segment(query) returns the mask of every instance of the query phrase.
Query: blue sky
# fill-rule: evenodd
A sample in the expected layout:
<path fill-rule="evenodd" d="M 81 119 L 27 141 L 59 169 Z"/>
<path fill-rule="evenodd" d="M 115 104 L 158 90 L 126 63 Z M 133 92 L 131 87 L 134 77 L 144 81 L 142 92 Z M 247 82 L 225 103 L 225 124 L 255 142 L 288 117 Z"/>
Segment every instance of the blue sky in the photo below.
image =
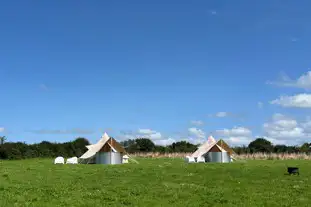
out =
<path fill-rule="evenodd" d="M 6 1 L 0 3 L 0 72 L 1 82 L 0 133 L 12 141 L 39 142 L 43 140 L 59 142 L 68 141 L 80 136 L 86 137 L 92 142 L 96 142 L 104 131 L 120 140 L 141 136 L 149 136 L 158 144 L 166 144 L 183 139 L 196 143 L 201 141 L 211 134 L 216 138 L 224 138 L 233 145 L 246 144 L 257 136 L 263 136 L 275 143 L 299 144 L 311 138 L 308 128 L 311 104 L 311 74 L 308 73 L 310 65 L 311 25 L 310 1 L 271 1 L 266 0 L 254 2 L 244 0 L 230 1 L 146 1 L 136 1 Z"/>

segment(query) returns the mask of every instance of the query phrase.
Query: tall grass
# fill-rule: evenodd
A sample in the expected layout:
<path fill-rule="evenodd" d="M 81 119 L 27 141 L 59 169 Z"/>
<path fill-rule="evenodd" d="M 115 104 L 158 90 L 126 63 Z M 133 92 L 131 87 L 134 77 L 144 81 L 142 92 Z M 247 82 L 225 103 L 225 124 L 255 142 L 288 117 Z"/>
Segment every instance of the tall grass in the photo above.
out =
<path fill-rule="evenodd" d="M 245 154 L 235 155 L 234 157 L 239 160 L 285 160 L 294 159 L 311 160 L 311 154 L 303 153 L 255 153 Z M 152 152 L 148 153 L 134 153 L 130 155 L 137 157 L 154 158 L 165 158 L 163 157 L 172 158 L 184 158 L 188 155 L 190 155 L 193 153 L 165 153 Z"/>

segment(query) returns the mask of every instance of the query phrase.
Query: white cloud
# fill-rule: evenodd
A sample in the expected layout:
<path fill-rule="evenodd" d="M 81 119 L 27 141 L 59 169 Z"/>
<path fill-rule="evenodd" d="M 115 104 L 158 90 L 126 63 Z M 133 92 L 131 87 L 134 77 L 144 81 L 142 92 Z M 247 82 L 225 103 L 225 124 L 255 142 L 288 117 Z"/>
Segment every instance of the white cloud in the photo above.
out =
<path fill-rule="evenodd" d="M 163 139 L 162 134 L 159 132 L 149 129 L 139 129 L 137 133 L 136 134 L 136 138 L 142 137 L 144 138 L 148 138 L 152 140 L 158 140 Z"/>
<path fill-rule="evenodd" d="M 146 138 L 151 140 L 157 145 L 164 146 L 169 145 L 176 141 L 175 139 L 171 137 L 163 136 L 160 132 L 150 129 L 139 129 L 135 131 L 129 130 L 121 130 L 120 133 L 121 135 L 118 136 L 119 140 L 124 140 L 142 138 Z"/>
<path fill-rule="evenodd" d="M 227 117 L 234 118 L 242 120 L 245 118 L 245 115 L 241 114 L 237 114 L 229 112 L 227 112 L 221 111 L 223 112 L 218 112 L 215 114 L 210 114 L 207 116 L 212 117 L 223 118 Z"/>
<path fill-rule="evenodd" d="M 190 143 L 196 145 L 201 144 L 205 141 L 203 139 L 199 138 L 191 138 L 191 136 L 188 140 L 184 140 Z"/>
<path fill-rule="evenodd" d="M 217 114 L 216 112 L 216 117 L 219 117 L 220 118 L 228 116 L 228 113 L 226 112 L 218 112 Z"/>
<path fill-rule="evenodd" d="M 170 145 L 175 142 L 176 142 L 176 140 L 172 138 L 167 138 L 169 139 L 164 139 L 156 140 L 153 142 L 157 145 L 164 146 Z"/>
<path fill-rule="evenodd" d="M 5 130 L 5 128 L 4 127 L 0 127 L 0 133 L 4 132 Z"/>
<path fill-rule="evenodd" d="M 189 134 L 195 136 L 195 138 L 203 139 L 205 136 L 205 132 L 203 130 L 193 127 L 192 127 L 188 129 Z"/>
<path fill-rule="evenodd" d="M 257 104 L 258 108 L 261 108 L 259 109 L 263 108 L 263 103 L 262 102 L 258 102 Z"/>
<path fill-rule="evenodd" d="M 311 136 L 309 126 L 311 126 L 311 122 L 309 121 L 308 120 L 300 123 L 296 120 L 293 118 L 280 114 L 274 114 L 270 122 L 266 123 L 263 124 L 263 127 L 265 135 L 269 141 L 270 141 L 274 144 L 286 144 L 288 145 L 299 144 L 305 141 L 309 141 L 307 139 L 311 138 Z"/>
<path fill-rule="evenodd" d="M 156 131 L 149 129 L 138 129 L 138 133 L 141 134 L 147 134 L 147 135 L 156 133 Z"/>
<path fill-rule="evenodd" d="M 217 11 L 213 10 L 211 10 L 210 13 L 212 15 L 217 15 Z"/>
<path fill-rule="evenodd" d="M 216 130 L 216 132 L 218 135 L 227 136 L 227 137 L 231 136 L 235 137 L 236 136 L 250 136 L 252 134 L 251 130 L 247 129 L 249 128 L 241 127 L 233 127 L 232 129 L 228 129 Z"/>
<path fill-rule="evenodd" d="M 228 144 L 232 145 L 233 146 L 240 146 L 244 145 L 248 146 L 248 145 L 252 140 L 253 142 L 253 138 L 251 137 L 244 137 L 238 136 L 240 137 L 232 137 L 224 138 L 225 141 L 229 143 Z"/>
<path fill-rule="evenodd" d="M 305 108 L 311 108 L 311 94 L 310 94 L 302 93 L 304 94 L 299 94 L 292 96 L 281 96 L 281 97 L 270 102 L 271 104 L 280 105 L 284 107 L 288 107 Z"/>
<path fill-rule="evenodd" d="M 195 120 L 191 121 L 192 126 L 193 125 L 200 126 L 204 125 L 203 121 L 198 120 Z"/>
<path fill-rule="evenodd" d="M 48 87 L 44 84 L 40 84 L 39 87 L 41 90 L 48 90 Z"/>
<path fill-rule="evenodd" d="M 277 85 L 277 86 L 290 87 L 306 89 L 311 89 L 311 71 L 309 71 L 304 74 L 303 74 L 298 78 L 294 80 L 293 80 L 286 75 L 287 74 L 282 74 L 280 80 L 276 81 L 269 81 L 266 83 L 270 84 Z"/>
<path fill-rule="evenodd" d="M 252 131 L 249 129 L 245 127 L 233 127 L 232 129 L 228 129 L 216 130 L 215 132 L 218 136 L 222 136 L 224 140 L 228 142 L 231 145 L 248 145 L 253 138 L 252 135 Z"/>
<path fill-rule="evenodd" d="M 303 123 L 301 125 L 305 132 L 306 133 L 311 133 L 311 120 L 308 120 Z"/>

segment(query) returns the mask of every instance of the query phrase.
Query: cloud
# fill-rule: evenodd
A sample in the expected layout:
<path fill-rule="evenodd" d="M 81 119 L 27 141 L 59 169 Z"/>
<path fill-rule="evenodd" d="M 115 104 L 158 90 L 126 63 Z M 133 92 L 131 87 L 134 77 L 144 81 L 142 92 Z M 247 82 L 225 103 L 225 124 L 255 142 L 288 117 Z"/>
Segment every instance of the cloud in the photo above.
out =
<path fill-rule="evenodd" d="M 175 142 L 176 142 L 176 140 L 172 138 L 168 138 L 166 139 L 156 140 L 153 142 L 157 145 L 164 146 L 170 145 Z"/>
<path fill-rule="evenodd" d="M 204 122 L 199 120 L 195 120 L 191 121 L 191 124 L 196 126 L 200 126 L 204 125 Z"/>
<path fill-rule="evenodd" d="M 162 134 L 159 132 L 149 129 L 139 129 L 138 132 L 138 136 L 142 136 L 143 138 L 147 138 L 151 139 L 151 140 L 162 139 Z"/>
<path fill-rule="evenodd" d="M 228 116 L 228 113 L 226 112 L 218 112 L 217 114 L 216 112 L 216 117 L 219 117 L 220 118 Z"/>
<path fill-rule="evenodd" d="M 144 134 L 148 135 L 156 133 L 157 132 L 150 129 L 139 129 L 138 132 L 140 134 Z"/>
<path fill-rule="evenodd" d="M 301 75 L 299 78 L 295 79 L 294 80 L 290 78 L 285 74 L 281 74 L 280 80 L 276 81 L 268 81 L 267 84 L 270 84 L 283 87 L 288 87 L 299 88 L 307 90 L 311 89 L 311 71 L 307 71 L 306 73 Z"/>
<path fill-rule="evenodd" d="M 213 10 L 211 10 L 208 12 L 212 15 L 217 15 L 217 11 Z"/>
<path fill-rule="evenodd" d="M 210 114 L 207 116 L 212 117 L 223 118 L 227 117 L 234 118 L 242 120 L 244 120 L 245 116 L 246 115 L 241 114 L 237 114 L 229 112 L 227 112 L 221 111 L 223 112 L 218 112 L 215 114 Z"/>
<path fill-rule="evenodd" d="M 292 42 L 297 42 L 298 40 L 299 39 L 294 37 L 292 38 L 291 39 Z"/>
<path fill-rule="evenodd" d="M 205 132 L 203 130 L 193 127 L 192 127 L 188 129 L 188 132 L 190 136 L 195 136 L 193 137 L 201 139 L 205 138 Z"/>
<path fill-rule="evenodd" d="M 169 145 L 176 141 L 177 140 L 172 137 L 167 136 L 163 136 L 163 134 L 157 131 L 150 129 L 144 128 L 146 129 L 140 129 L 132 131 L 133 130 L 121 130 L 120 133 L 121 135 L 118 136 L 119 141 L 120 140 L 124 140 L 142 138 L 147 138 L 153 141 L 156 145 L 165 146 Z"/>
<path fill-rule="evenodd" d="M 229 145 L 234 146 L 241 146 L 243 145 L 248 146 L 248 145 L 252 140 L 253 142 L 253 137 L 244 137 L 240 136 L 238 137 L 232 137 L 224 138 L 225 141 L 228 142 Z"/>
<path fill-rule="evenodd" d="M 2 133 L 6 130 L 5 129 L 4 127 L 0 127 L 0 133 Z"/>
<path fill-rule="evenodd" d="M 40 84 L 39 87 L 40 89 L 45 91 L 49 89 L 48 88 L 45 84 Z"/>
<path fill-rule="evenodd" d="M 127 130 L 121 130 L 120 132 L 121 136 L 119 137 L 123 140 L 128 139 L 147 138 L 153 140 L 159 140 L 164 139 L 163 135 L 159 132 L 154 130 L 148 129 L 138 129 L 137 131 Z"/>
<path fill-rule="evenodd" d="M 232 129 L 228 129 L 224 128 L 225 129 L 217 130 L 215 131 L 216 135 L 221 136 L 222 136 L 223 139 L 231 145 L 233 146 L 236 145 L 248 145 L 253 139 L 251 130 L 245 127 L 233 127 Z"/>
<path fill-rule="evenodd" d="M 302 93 L 304 94 L 299 94 L 292 96 L 279 96 L 281 97 L 270 102 L 272 104 L 276 105 L 280 105 L 283 107 L 288 107 L 305 108 L 311 108 L 311 94 L 310 94 Z"/>
<path fill-rule="evenodd" d="M 27 130 L 30 132 L 36 134 L 91 134 L 95 132 L 91 130 L 80 129 L 76 128 L 78 129 L 67 129 L 63 130 L 55 129 L 48 129 L 32 130 Z"/>
<path fill-rule="evenodd" d="M 258 102 L 257 104 L 258 108 L 261 108 L 259 109 L 263 108 L 263 103 L 262 102 Z"/>
<path fill-rule="evenodd" d="M 225 129 L 227 128 L 220 130 L 216 130 L 216 134 L 228 137 L 233 136 L 233 137 L 240 136 L 250 136 L 252 133 L 250 129 L 243 127 L 234 127 L 231 129 Z"/>
<path fill-rule="evenodd" d="M 205 141 L 204 140 L 196 138 L 190 138 L 192 137 L 188 138 L 189 139 L 183 141 L 186 141 L 192 144 L 197 145 L 201 144 Z"/>
<path fill-rule="evenodd" d="M 230 114 L 229 112 L 218 112 L 215 114 L 210 114 L 209 117 L 214 117 L 223 118 L 231 115 Z"/>
<path fill-rule="evenodd" d="M 295 119 L 294 118 L 277 113 L 273 115 L 271 120 L 268 122 L 263 124 L 263 128 L 265 136 L 270 141 L 275 144 L 299 144 L 305 141 L 307 141 L 307 139 L 311 138 L 310 130 L 311 122 L 310 120 L 306 120 L 300 123 Z"/>

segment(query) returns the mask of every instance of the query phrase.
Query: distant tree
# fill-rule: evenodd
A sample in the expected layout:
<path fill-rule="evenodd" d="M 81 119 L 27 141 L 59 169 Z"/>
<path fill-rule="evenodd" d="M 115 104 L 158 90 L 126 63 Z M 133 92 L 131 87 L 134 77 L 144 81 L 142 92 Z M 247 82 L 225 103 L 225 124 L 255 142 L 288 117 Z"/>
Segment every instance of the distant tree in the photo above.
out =
<path fill-rule="evenodd" d="M 162 146 L 155 146 L 154 152 L 164 153 L 168 153 L 171 152 L 169 148 L 170 147 Z"/>
<path fill-rule="evenodd" d="M 133 139 L 129 139 L 127 140 L 121 141 L 120 144 L 122 146 L 125 148 L 127 148 L 131 146 L 131 145 L 135 145 L 135 140 Z"/>
<path fill-rule="evenodd" d="M 309 143 L 305 143 L 300 147 L 299 151 L 301 152 L 305 152 L 304 153 L 310 152 L 310 144 Z"/>
<path fill-rule="evenodd" d="M 175 142 L 168 146 L 171 150 L 171 151 L 176 152 L 194 152 L 196 150 L 197 146 L 185 141 L 178 141 L 180 142 Z"/>
<path fill-rule="evenodd" d="M 273 151 L 273 147 L 270 141 L 267 140 L 263 138 L 257 138 L 257 139 L 251 142 L 248 146 L 248 148 L 249 148 L 251 152 L 271 152 Z"/>
<path fill-rule="evenodd" d="M 0 136 L 0 144 L 3 145 L 7 139 L 6 138 L 5 136 Z"/>
<path fill-rule="evenodd" d="M 288 147 L 285 145 L 275 145 L 273 151 L 275 153 L 284 153 L 288 152 Z"/>
<path fill-rule="evenodd" d="M 154 151 L 155 147 L 155 145 L 150 139 L 146 138 L 140 138 L 135 140 L 136 149 L 140 151 L 141 152 L 150 152 Z"/>
<path fill-rule="evenodd" d="M 240 146 L 234 147 L 232 149 L 235 153 L 240 154 L 250 153 L 250 149 L 246 146 L 242 145 L 244 146 Z"/>
<path fill-rule="evenodd" d="M 287 146 L 287 148 L 286 152 L 289 153 L 299 153 L 299 149 L 300 151 L 299 147 L 295 146 Z"/>

